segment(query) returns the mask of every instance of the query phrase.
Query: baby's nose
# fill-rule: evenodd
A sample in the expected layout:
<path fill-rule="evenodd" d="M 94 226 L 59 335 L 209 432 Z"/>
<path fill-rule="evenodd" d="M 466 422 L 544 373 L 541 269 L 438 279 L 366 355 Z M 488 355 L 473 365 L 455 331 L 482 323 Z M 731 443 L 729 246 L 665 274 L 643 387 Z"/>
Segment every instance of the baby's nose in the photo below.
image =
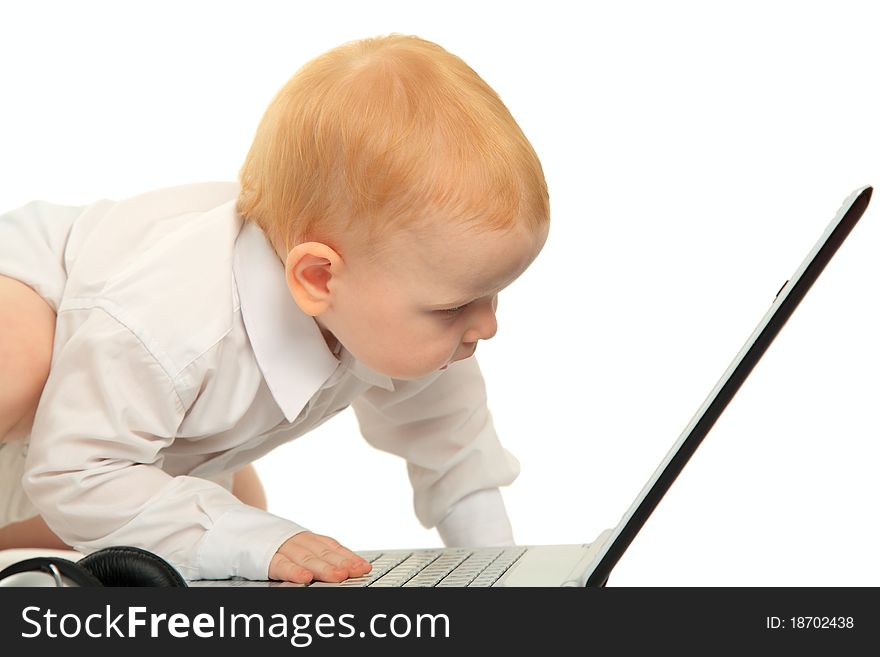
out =
<path fill-rule="evenodd" d="M 496 335 L 498 326 L 494 311 L 488 318 L 481 323 L 479 339 L 486 340 L 490 339 Z"/>

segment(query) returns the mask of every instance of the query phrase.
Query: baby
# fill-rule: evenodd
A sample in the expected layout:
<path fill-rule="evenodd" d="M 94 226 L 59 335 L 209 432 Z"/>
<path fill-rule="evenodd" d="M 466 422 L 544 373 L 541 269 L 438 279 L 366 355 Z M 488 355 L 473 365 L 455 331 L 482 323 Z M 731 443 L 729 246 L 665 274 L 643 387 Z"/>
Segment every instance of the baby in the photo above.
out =
<path fill-rule="evenodd" d="M 72 546 L 86 553 L 115 544 L 144 547 L 172 562 L 187 579 L 242 578 L 337 582 L 367 573 L 371 565 L 337 541 L 270 513 L 250 462 L 302 435 L 351 405 L 363 436 L 373 446 L 406 458 L 416 516 L 425 528 L 436 527 L 445 545 L 513 545 L 512 533 L 499 489 L 516 479 L 520 464 L 499 442 L 487 407 L 484 382 L 473 354 L 480 342 L 495 336 L 498 294 L 525 271 L 543 247 L 549 228 L 549 197 L 539 159 L 498 95 L 466 64 L 437 45 L 414 37 L 392 35 L 344 44 L 305 64 L 275 96 L 259 126 L 237 183 L 205 183 L 162 189 L 121 201 L 101 200 L 81 208 L 34 202 L 0 217 L 0 440 L 0 548 L 22 545 Z"/>

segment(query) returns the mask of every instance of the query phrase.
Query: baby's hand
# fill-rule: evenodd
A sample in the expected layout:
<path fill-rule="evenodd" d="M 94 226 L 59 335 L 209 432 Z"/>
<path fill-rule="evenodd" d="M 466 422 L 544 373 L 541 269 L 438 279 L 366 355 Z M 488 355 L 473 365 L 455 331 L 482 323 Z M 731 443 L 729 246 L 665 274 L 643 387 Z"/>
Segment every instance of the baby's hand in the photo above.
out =
<path fill-rule="evenodd" d="M 371 570 L 371 564 L 340 544 L 334 538 L 305 531 L 294 536 L 283 543 L 270 562 L 268 577 L 273 580 L 280 580 L 306 584 L 315 579 L 328 582 L 340 582 L 350 577 L 355 577 L 363 575 Z"/>

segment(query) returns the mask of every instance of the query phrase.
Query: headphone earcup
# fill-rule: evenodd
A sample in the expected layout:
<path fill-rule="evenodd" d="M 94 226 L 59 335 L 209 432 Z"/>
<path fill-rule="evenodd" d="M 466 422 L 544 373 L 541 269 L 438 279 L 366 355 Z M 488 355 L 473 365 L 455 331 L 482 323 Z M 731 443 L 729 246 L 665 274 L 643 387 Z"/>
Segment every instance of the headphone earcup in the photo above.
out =
<path fill-rule="evenodd" d="M 7 582 L 1 586 L 43 586 L 42 582 L 37 584 L 32 578 L 25 578 L 28 573 L 42 573 L 51 577 L 46 580 L 46 586 L 51 586 L 50 582 L 55 578 L 54 570 L 63 578 L 70 581 L 64 584 L 80 587 L 99 587 L 103 586 L 102 582 L 87 569 L 74 562 L 64 558 L 56 557 L 35 557 L 15 563 L 0 571 L 0 582 Z"/>
<path fill-rule="evenodd" d="M 103 586 L 114 587 L 187 587 L 186 582 L 176 569 L 159 556 L 140 548 L 125 546 L 106 548 L 95 552 L 81 559 L 76 564 L 96 578 Z"/>

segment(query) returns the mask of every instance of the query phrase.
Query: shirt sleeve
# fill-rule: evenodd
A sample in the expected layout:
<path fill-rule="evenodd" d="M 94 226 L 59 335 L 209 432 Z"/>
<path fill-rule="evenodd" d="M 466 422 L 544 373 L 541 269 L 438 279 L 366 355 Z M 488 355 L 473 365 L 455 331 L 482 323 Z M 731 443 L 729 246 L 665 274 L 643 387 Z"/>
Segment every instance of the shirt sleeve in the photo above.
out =
<path fill-rule="evenodd" d="M 446 370 L 415 381 L 395 381 L 394 392 L 374 386 L 352 403 L 362 435 L 373 447 L 405 458 L 412 488 L 415 513 L 420 523 L 426 528 L 438 527 L 442 541 L 474 546 L 513 543 L 509 522 L 499 491 L 466 499 L 478 491 L 488 491 L 512 483 L 520 472 L 519 461 L 499 442 L 488 407 L 484 380 L 475 357 L 453 363 Z"/>
<path fill-rule="evenodd" d="M 455 504 L 450 512 L 438 523 L 437 530 L 446 547 L 486 547 L 511 546 L 515 544 L 511 527 L 500 490 L 494 488 L 481 490 L 470 494 Z"/>
<path fill-rule="evenodd" d="M 170 376 L 139 337 L 112 315 L 112 308 L 90 307 L 62 311 L 58 316 L 52 365 L 34 420 L 22 483 L 28 496 L 54 532 L 76 549 L 86 553 L 113 545 L 129 545 L 149 549 L 174 564 L 186 579 L 216 579 L 236 576 L 266 580 L 270 560 L 283 541 L 306 528 L 244 504 L 222 486 L 201 478 L 170 475 L 162 470 L 163 451 L 172 445 L 186 410 Z"/>

